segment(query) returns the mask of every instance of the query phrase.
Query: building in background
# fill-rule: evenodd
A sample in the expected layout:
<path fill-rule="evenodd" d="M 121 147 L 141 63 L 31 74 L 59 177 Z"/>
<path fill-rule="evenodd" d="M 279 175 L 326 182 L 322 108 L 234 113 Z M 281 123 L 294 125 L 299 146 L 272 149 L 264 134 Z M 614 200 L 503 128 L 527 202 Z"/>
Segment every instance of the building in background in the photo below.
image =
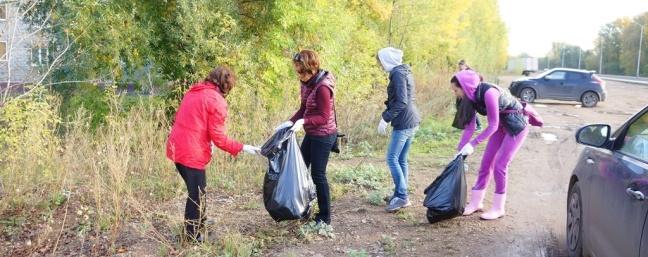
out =
<path fill-rule="evenodd" d="M 16 3 L 12 2 L 0 3 L 0 83 L 4 88 L 8 85 L 24 84 L 32 83 L 40 81 L 43 69 L 51 62 L 48 48 L 48 43 L 39 31 L 39 27 L 31 27 L 27 24 L 23 22 L 23 17 Z"/>

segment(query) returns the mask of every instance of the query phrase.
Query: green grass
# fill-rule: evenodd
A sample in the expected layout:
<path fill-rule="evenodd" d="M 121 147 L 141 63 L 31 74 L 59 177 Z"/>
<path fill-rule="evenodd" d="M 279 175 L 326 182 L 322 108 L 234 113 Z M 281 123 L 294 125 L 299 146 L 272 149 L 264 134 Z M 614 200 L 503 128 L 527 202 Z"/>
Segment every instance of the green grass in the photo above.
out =
<path fill-rule="evenodd" d="M 355 144 L 346 144 L 341 148 L 341 152 L 338 154 L 333 154 L 332 157 L 333 158 L 341 160 L 349 160 L 354 158 L 363 157 L 372 157 L 377 154 L 377 150 L 383 148 L 371 143 L 366 141 L 362 141 Z"/>
<path fill-rule="evenodd" d="M 452 122 L 452 116 L 448 117 L 440 117 L 428 118 L 422 122 L 419 129 L 416 134 L 412 147 L 412 153 L 417 154 L 421 154 L 432 155 L 436 157 L 445 156 L 450 156 L 456 152 L 456 146 L 461 136 L 461 131 L 451 126 Z"/>
<path fill-rule="evenodd" d="M 214 242 L 208 242 L 200 244 L 194 247 L 184 249 L 184 256 L 213 256 L 236 257 L 243 257 L 260 256 L 261 252 L 260 243 L 252 237 L 245 236 L 238 233 L 228 233 L 222 238 Z M 158 249 L 158 252 L 166 250 Z"/>
<path fill-rule="evenodd" d="M 385 204 L 384 200 L 383 198 L 387 195 L 389 194 L 386 189 L 382 189 L 380 190 L 374 190 L 368 193 L 367 198 L 369 204 L 376 206 L 381 206 Z"/>
<path fill-rule="evenodd" d="M 364 189 L 374 189 L 372 190 L 383 188 L 384 184 L 387 180 L 388 176 L 388 171 L 383 167 L 376 167 L 370 164 L 363 164 L 353 167 L 343 167 L 338 169 L 334 169 L 332 173 L 332 179 L 334 182 Z"/>
<path fill-rule="evenodd" d="M 335 239 L 336 235 L 335 234 L 332 226 L 323 223 L 318 225 L 313 221 L 310 222 L 303 225 L 299 228 L 299 234 L 302 238 L 308 242 L 312 241 L 316 237 L 320 237 L 324 238 Z"/>
<path fill-rule="evenodd" d="M 371 256 L 365 251 L 367 250 L 362 249 L 360 250 L 350 250 L 348 253 L 348 257 L 367 257 Z"/>
<path fill-rule="evenodd" d="M 395 255 L 397 246 L 394 238 L 388 235 L 382 235 L 382 239 L 380 241 L 381 245 L 383 249 L 387 255 Z"/>
<path fill-rule="evenodd" d="M 411 223 L 411 224 L 415 225 L 417 224 L 417 220 L 415 214 L 407 209 L 402 209 L 398 211 L 396 215 L 399 220 Z"/>
<path fill-rule="evenodd" d="M 254 199 L 255 198 L 251 199 L 248 199 L 250 200 L 241 207 L 245 210 L 250 210 L 261 209 L 263 206 L 261 202 L 260 203 L 258 199 Z"/>

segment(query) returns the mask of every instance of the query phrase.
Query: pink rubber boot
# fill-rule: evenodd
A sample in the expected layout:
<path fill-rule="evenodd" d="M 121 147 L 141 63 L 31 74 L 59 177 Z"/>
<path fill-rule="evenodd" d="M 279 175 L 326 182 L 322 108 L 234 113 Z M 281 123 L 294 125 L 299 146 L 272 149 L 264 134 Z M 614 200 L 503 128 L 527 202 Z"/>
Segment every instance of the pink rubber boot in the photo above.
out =
<path fill-rule="evenodd" d="M 472 214 L 477 211 L 481 211 L 483 208 L 483 201 L 485 193 L 485 190 L 473 190 L 472 189 L 469 203 L 467 204 L 463 213 L 464 217 Z"/>
<path fill-rule="evenodd" d="M 499 218 L 505 215 L 505 208 L 506 194 L 495 194 L 493 200 L 493 205 L 491 209 L 487 212 L 483 213 L 480 217 L 484 220 L 494 220 Z"/>

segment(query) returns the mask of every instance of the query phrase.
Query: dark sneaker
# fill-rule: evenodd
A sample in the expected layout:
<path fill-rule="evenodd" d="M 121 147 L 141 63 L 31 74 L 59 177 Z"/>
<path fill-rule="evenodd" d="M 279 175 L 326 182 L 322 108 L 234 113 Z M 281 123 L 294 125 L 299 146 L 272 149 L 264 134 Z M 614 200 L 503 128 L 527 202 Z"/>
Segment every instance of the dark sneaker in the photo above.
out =
<path fill-rule="evenodd" d="M 407 207 L 409 202 L 410 206 L 412 204 L 407 200 L 396 197 L 394 197 L 390 202 L 388 206 L 385 210 L 388 212 L 395 212 L 402 208 Z"/>
<path fill-rule="evenodd" d="M 314 219 L 317 225 L 325 224 L 330 225 L 330 218 L 328 219 L 324 217 L 320 216 L 322 215 L 317 214 Z"/>
<path fill-rule="evenodd" d="M 186 235 L 176 235 L 175 238 L 176 242 L 181 244 L 184 245 L 201 244 L 205 242 L 205 241 L 201 234 L 200 236 L 199 234 L 197 238 L 192 236 L 191 236 L 184 234 Z"/>
<path fill-rule="evenodd" d="M 198 244 L 201 244 L 207 242 L 207 239 L 202 235 L 201 235 L 194 241 Z"/>
<path fill-rule="evenodd" d="M 328 225 L 325 221 L 321 220 L 317 220 L 315 221 L 316 223 L 315 225 L 319 227 L 321 226 Z"/>
<path fill-rule="evenodd" d="M 188 235 L 177 235 L 175 236 L 176 242 L 183 244 L 195 245 L 210 242 L 215 242 L 217 238 L 215 234 L 212 231 L 208 232 L 208 236 L 207 238 L 204 234 L 200 234 L 196 237 Z"/>

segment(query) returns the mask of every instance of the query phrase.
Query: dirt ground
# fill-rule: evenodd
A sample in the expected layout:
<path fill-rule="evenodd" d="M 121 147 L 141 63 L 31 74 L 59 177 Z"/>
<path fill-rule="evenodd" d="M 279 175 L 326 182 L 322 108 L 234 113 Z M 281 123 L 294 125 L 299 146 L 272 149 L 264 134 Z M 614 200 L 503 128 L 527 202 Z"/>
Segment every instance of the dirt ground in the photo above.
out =
<path fill-rule="evenodd" d="M 507 209 L 507 216 L 497 221 L 480 221 L 477 215 L 462 217 L 432 225 L 428 224 L 422 202 L 424 196 L 421 192 L 442 170 L 437 161 L 418 156 L 412 160 L 410 182 L 415 189 L 412 198 L 413 205 L 405 215 L 386 214 L 381 207 L 358 202 L 353 196 L 334 202 L 334 226 L 339 238 L 291 247 L 277 249 L 272 256 L 342 256 L 353 250 L 363 249 L 371 256 L 391 255 L 400 256 L 566 256 L 565 243 L 565 220 L 567 188 L 570 175 L 582 148 L 575 143 L 574 134 L 577 128 L 588 123 L 606 123 L 616 127 L 647 104 L 648 87 L 617 82 L 607 82 L 608 100 L 595 108 L 580 108 L 577 102 L 539 101 L 535 103 L 536 110 L 540 112 L 547 124 L 543 129 L 533 128 L 527 141 L 510 167 Z M 476 169 L 481 159 L 481 150 L 469 158 L 470 169 L 467 175 L 469 188 L 476 180 Z M 491 192 L 486 197 L 486 209 L 490 206 Z M 505 86 L 512 78 L 504 78 Z M 494 190 L 492 182 L 488 192 Z M 554 134 L 556 141 L 550 139 Z"/>
<path fill-rule="evenodd" d="M 449 160 L 429 155 L 415 155 L 410 158 L 410 181 L 412 206 L 397 214 L 386 214 L 383 206 L 370 205 L 364 195 L 346 194 L 333 201 L 333 225 L 336 238 L 320 238 L 307 242 L 298 236 L 298 223 L 274 223 L 264 210 L 260 192 L 245 196 L 229 197 L 217 192 L 208 192 L 215 196 L 208 201 L 208 214 L 215 223 L 208 226 L 216 238 L 238 232 L 246 238 L 264 238 L 269 244 L 262 247 L 264 256 L 525 256 L 566 256 L 565 243 L 565 211 L 568 180 L 581 149 L 575 142 L 574 135 L 577 128 L 588 123 L 607 123 L 617 127 L 633 114 L 645 106 L 648 87 L 608 81 L 608 100 L 595 108 L 582 108 L 575 102 L 539 101 L 534 105 L 544 118 L 546 125 L 543 129 L 533 128 L 527 141 L 510 167 L 507 209 L 507 216 L 495 221 L 481 221 L 476 215 L 430 224 L 426 221 L 426 208 L 422 207 L 423 190 L 438 175 Z M 120 250 L 117 256 L 150 256 L 184 254 L 196 251 L 196 247 L 165 251 L 162 244 L 172 242 L 175 228 L 153 222 L 152 226 L 162 235 L 142 234 L 140 229 L 144 224 L 129 224 L 124 230 L 117 243 Z M 87 256 L 106 255 L 107 236 L 82 241 L 67 232 L 58 244 L 58 238 L 54 239 L 59 246 L 56 256 L 82 255 Z M 183 199 L 161 203 L 155 211 L 164 215 L 159 219 L 182 221 Z M 12 251 L 0 251 L 0 256 L 39 256 L 39 250 L 29 246 L 31 240 L 23 246 L 15 245 Z M 481 148 L 467 160 L 470 166 L 467 176 L 469 188 L 474 183 L 481 156 Z M 363 161 L 381 167 L 386 166 L 381 157 L 361 160 L 335 161 L 331 165 L 351 164 Z M 492 182 L 485 203 L 486 208 L 490 207 L 493 187 Z M 503 85 L 508 85 L 511 78 L 502 78 Z"/>
<path fill-rule="evenodd" d="M 607 82 L 609 96 L 607 101 L 594 108 L 581 108 L 578 102 L 538 101 L 534 105 L 544 118 L 546 125 L 543 129 L 533 128 L 525 144 L 511 165 L 509 175 L 507 214 L 504 218 L 494 221 L 480 221 L 477 215 L 462 217 L 430 225 L 425 216 L 426 208 L 422 207 L 423 190 L 443 169 L 444 160 L 424 155 L 412 156 L 410 164 L 410 181 L 412 206 L 397 214 L 389 214 L 384 211 L 384 206 L 373 206 L 363 197 L 353 194 L 347 194 L 333 202 L 333 225 L 336 235 L 335 239 L 320 239 L 307 243 L 288 235 L 278 243 L 263 252 L 263 256 L 345 256 L 360 252 L 370 256 L 530 256 L 545 257 L 566 256 L 565 243 L 565 212 L 567 189 L 569 178 L 581 149 L 575 142 L 574 133 L 579 127 L 589 123 L 607 123 L 617 127 L 633 114 L 645 106 L 648 87 L 615 82 Z M 209 212 L 217 224 L 213 227 L 217 237 L 223 229 L 236 230 L 245 235 L 260 235 L 268 232 L 269 237 L 279 236 L 266 231 L 276 231 L 278 226 L 285 226 L 288 231 L 293 224 L 276 224 L 268 216 L 263 208 L 246 209 L 237 203 L 237 199 L 221 199 L 208 206 L 219 206 L 218 211 Z M 130 256 L 155 256 L 151 240 L 142 240 L 128 247 Z M 467 174 L 469 188 L 474 183 L 481 156 L 481 148 L 467 160 L 470 168 Z M 176 205 L 168 206 L 170 213 L 180 213 L 182 206 L 179 200 Z M 381 157 L 362 161 L 378 165 L 385 165 Z M 488 209 L 492 196 L 493 184 L 492 182 L 484 205 Z M 511 78 L 502 78 L 503 85 L 509 85 Z M 246 197 L 258 198 L 258 203 L 262 201 L 260 195 Z M 360 160 L 346 161 L 352 163 Z"/>

